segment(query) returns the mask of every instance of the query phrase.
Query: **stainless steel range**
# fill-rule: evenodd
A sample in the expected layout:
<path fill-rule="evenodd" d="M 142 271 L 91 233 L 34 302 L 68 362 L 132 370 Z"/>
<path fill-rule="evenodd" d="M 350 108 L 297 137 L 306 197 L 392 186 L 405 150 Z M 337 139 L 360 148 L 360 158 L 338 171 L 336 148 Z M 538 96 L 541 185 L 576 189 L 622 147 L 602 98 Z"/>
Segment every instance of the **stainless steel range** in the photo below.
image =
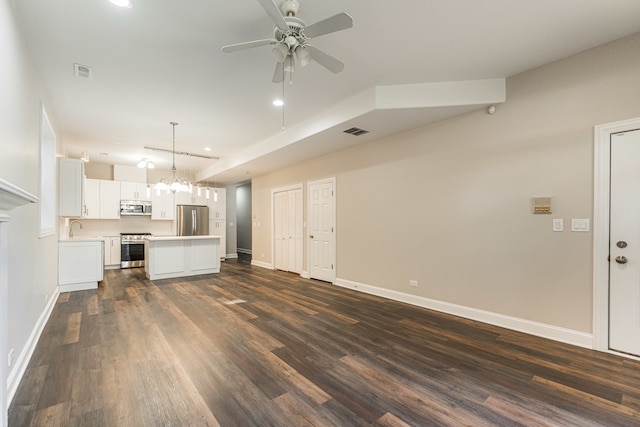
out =
<path fill-rule="evenodd" d="M 144 266 L 144 237 L 152 234 L 150 233 L 121 233 L 121 268 L 127 268 L 140 267 Z"/>

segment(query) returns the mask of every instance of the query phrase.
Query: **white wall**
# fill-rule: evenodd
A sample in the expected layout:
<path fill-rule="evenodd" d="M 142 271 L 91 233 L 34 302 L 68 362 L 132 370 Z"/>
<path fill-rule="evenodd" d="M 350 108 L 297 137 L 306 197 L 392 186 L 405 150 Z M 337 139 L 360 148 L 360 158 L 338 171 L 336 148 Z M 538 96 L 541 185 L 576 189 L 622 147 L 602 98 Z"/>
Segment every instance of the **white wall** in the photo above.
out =
<path fill-rule="evenodd" d="M 595 125 L 640 116 L 640 34 L 507 79 L 507 103 L 498 106 L 494 116 L 481 110 L 336 153 L 252 179 L 254 221 L 261 225 L 253 228 L 253 260 L 271 264 L 270 190 L 276 187 L 333 176 L 337 178 L 337 278 L 344 281 L 374 286 L 388 291 L 555 327 L 590 335 L 592 326 L 592 234 L 569 232 L 571 218 L 592 218 L 593 181 L 593 130 Z M 530 205 L 532 196 L 553 196 L 553 215 L 532 215 Z M 551 218 L 565 218 L 565 232 L 553 234 Z M 412 279 L 419 282 L 417 289 L 407 286 Z"/>
<path fill-rule="evenodd" d="M 0 129 L 0 177 L 36 195 L 39 193 L 38 182 L 40 115 L 42 101 L 47 111 L 55 131 L 55 113 L 47 101 L 47 97 L 16 23 L 10 0 L 0 1 L 0 63 L 2 67 L 0 75 L 0 115 L 2 122 Z M 47 306 L 47 299 L 55 294 L 57 287 L 57 234 L 39 239 L 39 206 L 34 203 L 12 210 L 12 219 L 8 227 L 9 240 L 8 281 L 9 330 L 7 340 L 7 350 L 14 349 L 15 363 L 10 367 L 9 378 L 15 378 L 19 363 L 25 354 L 29 340 Z M 7 363 L 7 354 L 0 354 L 0 363 Z"/>

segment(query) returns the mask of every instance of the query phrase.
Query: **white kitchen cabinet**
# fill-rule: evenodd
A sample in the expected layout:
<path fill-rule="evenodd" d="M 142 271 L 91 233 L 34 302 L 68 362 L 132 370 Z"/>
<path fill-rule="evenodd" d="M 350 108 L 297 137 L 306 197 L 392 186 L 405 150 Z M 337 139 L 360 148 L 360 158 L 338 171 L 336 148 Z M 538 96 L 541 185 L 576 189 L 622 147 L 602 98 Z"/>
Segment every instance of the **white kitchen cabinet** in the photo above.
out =
<path fill-rule="evenodd" d="M 59 262 L 59 288 L 60 292 L 66 292 L 90 289 L 97 289 L 98 282 L 103 280 L 104 276 L 104 244 L 103 240 L 94 238 L 85 240 L 77 239 L 59 242 L 59 254 L 58 258 Z"/>
<path fill-rule="evenodd" d="M 105 243 L 104 259 L 104 263 L 105 267 L 120 267 L 121 259 L 121 240 L 120 236 L 108 236 L 103 239 Z"/>
<path fill-rule="evenodd" d="M 200 196 L 198 196 L 197 191 L 197 187 L 193 187 L 192 193 L 184 192 L 177 192 L 175 197 L 175 201 L 176 205 L 196 205 L 205 206 L 207 205 L 206 192 L 205 188 L 202 188 Z"/>
<path fill-rule="evenodd" d="M 102 219 L 120 219 L 120 183 L 116 181 L 100 180 L 99 183 L 99 217 Z"/>
<path fill-rule="evenodd" d="M 84 210 L 84 166 L 81 160 L 77 159 L 63 158 L 58 158 L 58 191 L 59 195 L 58 206 L 59 215 L 65 217 L 82 217 Z"/>
<path fill-rule="evenodd" d="M 221 259 L 226 259 L 226 220 L 221 220 L 209 219 L 209 235 L 214 235 L 220 237 L 220 255 Z"/>
<path fill-rule="evenodd" d="M 89 219 L 96 219 L 100 218 L 100 180 L 92 179 L 85 179 L 85 191 L 84 212 L 83 217 Z"/>
<path fill-rule="evenodd" d="M 152 203 L 152 211 L 151 220 L 173 220 L 175 217 L 175 209 L 174 194 L 170 192 L 162 191 L 158 194 L 158 192 L 154 190 L 152 193 L 151 201 Z"/>
<path fill-rule="evenodd" d="M 120 182 L 120 199 L 123 200 L 148 201 L 152 200 L 151 194 L 151 187 L 147 184 L 143 183 L 129 182 Z M 150 187 L 148 192 L 147 187 Z"/>
<path fill-rule="evenodd" d="M 86 179 L 85 184 L 85 205 L 83 217 L 89 219 L 119 219 L 120 203 L 120 187 L 119 182 L 106 180 Z"/>
<path fill-rule="evenodd" d="M 217 219 L 226 219 L 226 189 L 222 188 L 210 188 L 210 197 L 208 201 L 209 211 L 209 216 L 210 220 Z"/>

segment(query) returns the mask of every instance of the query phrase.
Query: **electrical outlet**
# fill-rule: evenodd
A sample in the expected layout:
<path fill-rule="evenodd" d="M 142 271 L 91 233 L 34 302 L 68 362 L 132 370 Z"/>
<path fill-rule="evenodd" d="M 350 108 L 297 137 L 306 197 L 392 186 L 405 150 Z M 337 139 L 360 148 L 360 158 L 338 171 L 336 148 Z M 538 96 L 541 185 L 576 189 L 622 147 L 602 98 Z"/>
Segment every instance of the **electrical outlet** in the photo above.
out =
<path fill-rule="evenodd" d="M 409 285 L 411 287 L 417 287 L 418 285 L 418 281 L 416 280 L 410 280 Z"/>
<path fill-rule="evenodd" d="M 11 367 L 13 363 L 14 348 L 13 350 L 13 348 L 9 351 L 8 356 L 8 366 Z"/>

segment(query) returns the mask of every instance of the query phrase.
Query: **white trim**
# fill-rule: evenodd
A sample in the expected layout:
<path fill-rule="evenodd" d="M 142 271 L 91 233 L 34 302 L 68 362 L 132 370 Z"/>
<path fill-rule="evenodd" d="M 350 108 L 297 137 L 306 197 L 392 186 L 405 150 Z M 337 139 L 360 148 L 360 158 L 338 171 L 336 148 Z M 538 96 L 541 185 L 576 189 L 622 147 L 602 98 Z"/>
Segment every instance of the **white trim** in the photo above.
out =
<path fill-rule="evenodd" d="M 251 261 L 251 265 L 272 270 L 274 270 L 273 264 L 252 259 Z"/>
<path fill-rule="evenodd" d="M 333 213 L 334 233 L 332 253 L 333 255 L 333 274 L 330 283 L 335 283 L 337 276 L 337 270 L 338 266 L 337 257 L 337 238 L 338 234 L 337 219 L 337 181 L 335 176 L 328 178 L 307 182 L 307 196 L 305 212 L 310 213 L 311 195 L 310 187 L 313 185 L 328 183 L 333 183 Z M 311 250 L 307 250 L 307 264 L 309 273 L 311 269 Z M 306 245 L 308 248 L 308 239 Z M 309 219 L 307 215 L 307 223 Z M 310 279 L 310 274 L 308 276 Z"/>
<path fill-rule="evenodd" d="M 44 328 L 54 308 L 59 296 L 59 289 L 56 288 L 35 325 L 29 338 L 26 343 L 7 379 L 7 386 L 8 392 L 7 407 L 9 407 L 16 392 L 19 384 L 26 370 Z"/>
<path fill-rule="evenodd" d="M 532 321 L 477 309 L 409 294 L 338 278 L 335 282 L 336 285 L 358 291 L 433 310 L 505 328 L 586 348 L 592 348 L 593 338 L 591 334 Z"/>
<path fill-rule="evenodd" d="M 225 260 L 226 259 L 234 259 L 238 258 L 238 254 L 236 253 L 232 253 L 234 254 L 226 254 Z"/>
<path fill-rule="evenodd" d="M 28 203 L 35 203 L 38 201 L 38 197 L 11 183 L 5 180 L 0 178 L 0 210 L 8 211 Z"/>
<path fill-rule="evenodd" d="M 310 279 L 309 272 L 305 270 L 303 270 L 300 274 L 301 277 L 306 279 Z"/>
<path fill-rule="evenodd" d="M 9 319 L 8 314 L 8 281 L 8 222 L 12 218 L 0 211 L 0 427 L 6 427 L 8 424 L 8 413 L 7 382 L 8 368 L 5 362 L 8 356 L 8 338 L 9 328 L 8 323 Z"/>
<path fill-rule="evenodd" d="M 608 351 L 609 343 L 609 231 L 610 179 L 610 142 L 612 134 L 633 130 L 640 128 L 640 117 L 627 120 L 596 126 L 594 130 L 594 207 L 593 232 L 593 348 L 602 351 Z"/>

